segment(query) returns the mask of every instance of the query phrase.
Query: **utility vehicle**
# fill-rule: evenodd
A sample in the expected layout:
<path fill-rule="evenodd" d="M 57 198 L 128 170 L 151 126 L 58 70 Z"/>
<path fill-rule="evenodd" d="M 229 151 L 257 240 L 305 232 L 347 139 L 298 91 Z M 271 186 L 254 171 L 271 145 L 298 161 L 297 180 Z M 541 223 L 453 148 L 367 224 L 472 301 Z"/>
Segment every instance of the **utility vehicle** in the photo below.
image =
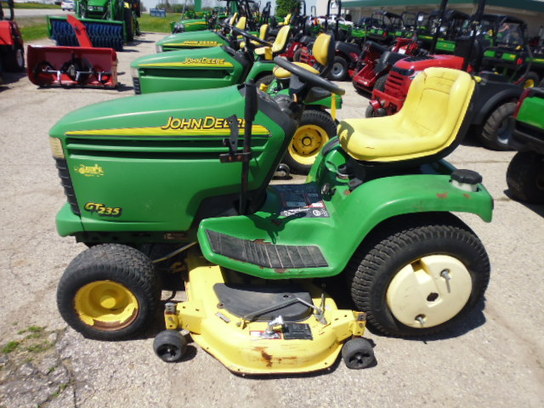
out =
<path fill-rule="evenodd" d="M 90 247 L 72 261 L 58 284 L 57 299 L 60 313 L 70 326 L 87 337 L 109 341 L 134 336 L 151 326 L 160 303 L 160 269 L 183 271 L 188 300 L 165 305 L 166 332 L 156 337 L 155 352 L 166 361 L 180 359 L 188 339 L 177 330 L 189 330 L 192 339 L 236 373 L 272 373 L 312 371 L 331 367 L 346 340 L 342 354 L 349 367 L 360 368 L 372 364 L 372 347 L 361 337 L 366 322 L 374 331 L 393 336 L 422 336 L 444 331 L 466 317 L 472 307 L 481 300 L 489 279 L 489 262 L 481 241 L 453 212 L 471 212 L 490 222 L 494 202 L 475 171 L 457 170 L 441 158 L 456 147 L 465 133 L 475 82 L 467 72 L 432 68 L 417 77 L 402 111 L 397 116 L 342 121 L 336 137 L 323 150 L 304 184 L 273 185 L 269 183 L 295 132 L 302 111 L 321 88 L 338 95 L 345 92 L 336 85 L 278 56 L 274 62 L 291 73 L 290 96 L 274 98 L 248 84 L 222 88 L 132 96 L 86 107 L 66 115 L 50 131 L 51 146 L 68 201 L 57 215 L 57 229 L 61 236 L 71 236 Z M 339 310 L 325 290 L 328 278 L 344 278 L 357 311 Z"/>
<path fill-rule="evenodd" d="M 510 194 L 517 200 L 534 204 L 544 204 L 544 118 L 542 114 L 544 110 L 544 88 L 532 88 L 524 91 L 519 101 L 515 112 L 512 118 L 513 131 L 510 142 L 511 146 L 518 151 L 509 164 L 506 178 Z"/>

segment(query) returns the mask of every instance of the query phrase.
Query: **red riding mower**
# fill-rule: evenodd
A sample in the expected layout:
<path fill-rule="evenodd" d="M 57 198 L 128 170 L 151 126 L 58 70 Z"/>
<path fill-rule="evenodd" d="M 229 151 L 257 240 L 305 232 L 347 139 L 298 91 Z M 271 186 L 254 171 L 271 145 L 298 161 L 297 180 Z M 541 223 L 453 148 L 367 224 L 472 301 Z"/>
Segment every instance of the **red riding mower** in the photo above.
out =
<path fill-rule="evenodd" d="M 2 7 L 2 3 L 0 1 L 0 84 L 1 82 L 1 76 L 3 71 L 10 72 L 22 72 L 25 66 L 23 41 L 21 33 L 17 24 L 14 20 L 14 5 L 13 0 L 8 0 L 7 4 L 9 8 L 10 15 L 6 18 Z"/>

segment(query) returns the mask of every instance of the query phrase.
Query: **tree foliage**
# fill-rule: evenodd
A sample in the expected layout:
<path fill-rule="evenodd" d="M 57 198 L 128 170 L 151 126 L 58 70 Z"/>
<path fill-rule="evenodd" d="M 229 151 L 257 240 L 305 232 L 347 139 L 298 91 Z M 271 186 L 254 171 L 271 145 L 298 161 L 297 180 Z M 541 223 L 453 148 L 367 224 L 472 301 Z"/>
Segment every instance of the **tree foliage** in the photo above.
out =
<path fill-rule="evenodd" d="M 276 16 L 283 17 L 292 12 L 299 6 L 299 1 L 297 0 L 276 0 Z"/>

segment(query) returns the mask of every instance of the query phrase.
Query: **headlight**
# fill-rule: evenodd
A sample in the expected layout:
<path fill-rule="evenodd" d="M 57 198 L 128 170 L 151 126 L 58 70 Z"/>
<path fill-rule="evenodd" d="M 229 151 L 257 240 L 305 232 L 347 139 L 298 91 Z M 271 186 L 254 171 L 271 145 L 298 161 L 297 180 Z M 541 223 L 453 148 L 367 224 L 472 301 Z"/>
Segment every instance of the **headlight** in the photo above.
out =
<path fill-rule="evenodd" d="M 131 76 L 134 78 L 139 78 L 139 71 L 137 67 L 132 67 L 130 68 Z"/>
<path fill-rule="evenodd" d="M 156 53 L 160 53 L 163 52 L 163 46 L 159 44 L 155 44 L 156 52 Z"/>
<path fill-rule="evenodd" d="M 63 149 L 61 140 L 57 138 L 51 137 L 49 139 L 51 151 L 54 158 L 59 159 L 64 159 L 65 157 Z"/>
<path fill-rule="evenodd" d="M 88 9 L 91 11 L 104 11 L 104 7 L 100 6 L 88 6 Z"/>

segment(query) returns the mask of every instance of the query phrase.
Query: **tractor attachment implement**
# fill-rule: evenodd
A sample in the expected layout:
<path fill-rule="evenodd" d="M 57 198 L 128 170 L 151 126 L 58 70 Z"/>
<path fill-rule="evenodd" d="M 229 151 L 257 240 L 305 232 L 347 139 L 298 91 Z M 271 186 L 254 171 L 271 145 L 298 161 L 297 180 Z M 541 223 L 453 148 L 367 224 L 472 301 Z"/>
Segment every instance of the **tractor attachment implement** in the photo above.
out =
<path fill-rule="evenodd" d="M 67 20 L 71 26 L 73 32 L 79 43 L 80 47 L 59 46 L 55 47 L 43 46 L 27 46 L 28 65 L 27 72 L 31 82 L 41 87 L 59 86 L 72 87 L 77 86 L 107 88 L 116 88 L 118 84 L 117 79 L 117 58 L 116 51 L 111 48 L 95 48 L 88 35 L 86 26 L 76 18 L 70 15 Z"/>

